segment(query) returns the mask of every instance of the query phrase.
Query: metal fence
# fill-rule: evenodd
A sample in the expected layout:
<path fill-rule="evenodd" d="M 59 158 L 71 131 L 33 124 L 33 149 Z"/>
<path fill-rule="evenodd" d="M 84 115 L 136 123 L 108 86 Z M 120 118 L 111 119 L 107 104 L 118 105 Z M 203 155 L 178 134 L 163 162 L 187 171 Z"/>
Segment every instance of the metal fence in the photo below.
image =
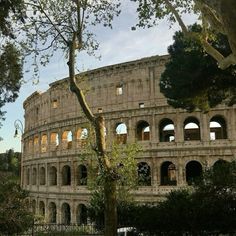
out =
<path fill-rule="evenodd" d="M 94 226 L 95 225 L 77 225 L 69 224 L 71 225 L 57 224 L 35 224 L 27 231 L 23 233 L 15 234 L 18 236 L 37 236 L 52 235 L 50 236 L 56 235 L 60 236 L 61 235 L 67 236 L 72 235 L 70 236 L 76 235 L 87 236 L 85 235 L 96 236 L 103 236 L 103 232 L 101 230 L 97 230 Z"/>

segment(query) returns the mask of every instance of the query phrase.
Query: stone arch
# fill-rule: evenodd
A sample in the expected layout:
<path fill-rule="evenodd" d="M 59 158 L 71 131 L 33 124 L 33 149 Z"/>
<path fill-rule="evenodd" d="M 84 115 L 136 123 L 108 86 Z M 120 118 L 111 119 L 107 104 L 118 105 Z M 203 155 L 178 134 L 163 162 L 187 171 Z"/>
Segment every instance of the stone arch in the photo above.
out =
<path fill-rule="evenodd" d="M 176 176 L 176 167 L 173 163 L 169 161 L 166 161 L 161 164 L 161 169 L 160 173 L 161 177 L 161 185 L 177 185 Z"/>
<path fill-rule="evenodd" d="M 32 137 L 29 141 L 28 146 L 29 144 L 28 149 L 29 153 L 32 153 L 33 151 L 33 140 Z"/>
<path fill-rule="evenodd" d="M 87 185 L 87 176 L 88 178 L 87 173 L 87 168 L 86 166 L 81 164 L 81 165 L 78 166 L 77 171 L 77 185 Z"/>
<path fill-rule="evenodd" d="M 227 161 L 222 159 L 218 159 L 213 165 L 213 169 L 218 167 L 224 164 L 229 163 Z"/>
<path fill-rule="evenodd" d="M 184 124 L 184 140 L 187 141 L 195 140 L 199 140 L 201 139 L 200 132 L 200 125 L 198 119 L 194 117 L 187 117 L 189 118 L 185 119 Z"/>
<path fill-rule="evenodd" d="M 65 149 L 71 149 L 72 147 L 72 143 L 73 137 L 72 132 L 73 131 L 67 130 L 63 132 L 62 135 L 62 148 Z"/>
<path fill-rule="evenodd" d="M 66 166 L 63 166 L 62 170 L 61 174 L 62 172 L 62 185 L 71 185 L 71 169 L 69 165 L 64 165 Z"/>
<path fill-rule="evenodd" d="M 71 209 L 69 204 L 67 203 L 63 203 L 61 209 L 62 222 L 60 223 L 67 225 L 69 225 L 71 222 Z"/>
<path fill-rule="evenodd" d="M 48 210 L 49 208 L 49 220 L 48 218 L 49 223 L 55 223 L 53 224 L 57 223 L 57 208 L 55 203 L 54 202 L 50 202 L 49 205 Z"/>
<path fill-rule="evenodd" d="M 40 137 L 36 136 L 35 135 L 33 143 L 34 147 L 34 151 L 37 152 L 39 151 L 39 138 Z"/>
<path fill-rule="evenodd" d="M 145 162 L 139 162 L 137 166 L 138 168 L 137 167 L 138 175 L 138 184 L 141 186 L 150 186 L 151 184 L 151 169 L 149 165 Z"/>
<path fill-rule="evenodd" d="M 192 185 L 195 182 L 201 177 L 203 169 L 201 163 L 197 161 L 194 160 L 189 162 L 186 165 L 186 180 L 188 184 L 188 185 Z"/>
<path fill-rule="evenodd" d="M 43 217 L 44 219 L 45 215 L 45 205 L 44 201 L 40 201 L 39 204 L 39 215 Z"/>
<path fill-rule="evenodd" d="M 57 168 L 55 166 L 51 166 L 49 169 L 49 173 L 48 177 L 50 178 L 48 178 L 49 184 L 50 186 L 54 186 L 57 185 Z"/>
<path fill-rule="evenodd" d="M 89 133 L 88 135 L 88 129 L 84 127 L 79 127 L 76 133 L 76 136 L 77 142 L 80 148 L 84 148 L 86 146 Z"/>
<path fill-rule="evenodd" d="M 33 215 L 34 214 L 36 214 L 36 201 L 34 198 L 31 203 L 31 207 Z"/>
<path fill-rule="evenodd" d="M 34 166 L 32 173 L 32 185 L 36 185 L 37 181 L 37 170 Z"/>
<path fill-rule="evenodd" d="M 141 122 L 140 120 L 137 124 L 136 129 L 136 134 L 137 140 L 142 141 L 146 140 L 150 140 L 150 126 L 148 122 L 143 120 Z"/>
<path fill-rule="evenodd" d="M 222 139 L 227 139 L 227 127 L 225 119 L 221 116 L 219 115 L 215 115 L 217 116 L 213 116 L 210 121 L 210 138 L 211 140 Z"/>
<path fill-rule="evenodd" d="M 77 206 L 76 213 L 76 217 L 77 215 L 76 220 L 78 225 L 80 225 L 85 224 L 86 226 L 88 219 L 87 208 L 84 204 L 80 204 Z"/>
<path fill-rule="evenodd" d="M 48 135 L 44 134 L 41 136 L 41 152 L 43 153 L 47 151 L 47 147 L 48 143 L 47 136 Z"/>
<path fill-rule="evenodd" d="M 166 119 L 162 119 L 159 124 L 159 138 L 160 142 L 170 142 L 175 140 L 175 136 L 174 125 L 173 121 L 171 119 L 165 118 Z"/>
<path fill-rule="evenodd" d="M 116 136 L 116 142 L 119 144 L 126 144 L 127 140 L 127 127 L 125 123 L 123 121 L 122 123 L 118 123 L 116 126 L 115 130 Z"/>
<path fill-rule="evenodd" d="M 41 185 L 45 185 L 46 183 L 46 177 L 45 168 L 43 167 L 40 168 L 39 177 L 39 184 Z"/>
<path fill-rule="evenodd" d="M 54 132 L 53 131 L 50 135 L 50 148 L 51 150 L 55 150 L 59 145 L 59 137 L 58 133 Z"/>

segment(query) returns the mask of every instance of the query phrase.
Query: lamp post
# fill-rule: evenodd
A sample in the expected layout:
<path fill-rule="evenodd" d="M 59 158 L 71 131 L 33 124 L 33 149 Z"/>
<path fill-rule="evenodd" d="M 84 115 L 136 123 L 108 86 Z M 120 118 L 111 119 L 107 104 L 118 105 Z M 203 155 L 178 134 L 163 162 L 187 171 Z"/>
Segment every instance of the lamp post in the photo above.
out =
<path fill-rule="evenodd" d="M 21 164 L 20 167 L 21 165 L 20 174 L 20 179 L 21 187 L 23 187 L 23 141 L 22 136 L 24 131 L 23 124 L 21 121 L 21 120 L 18 119 L 14 121 L 15 132 L 14 137 L 14 138 L 19 137 L 21 138 L 21 161 L 20 159 Z M 19 130 L 22 133 L 20 134 L 19 135 Z"/>

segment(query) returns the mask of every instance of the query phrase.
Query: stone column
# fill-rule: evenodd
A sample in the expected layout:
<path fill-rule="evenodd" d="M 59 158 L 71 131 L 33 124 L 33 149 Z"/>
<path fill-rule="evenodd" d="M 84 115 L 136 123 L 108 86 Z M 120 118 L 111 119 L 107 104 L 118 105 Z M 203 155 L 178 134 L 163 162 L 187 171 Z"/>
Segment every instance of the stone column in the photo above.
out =
<path fill-rule="evenodd" d="M 209 115 L 205 114 L 201 114 L 200 124 L 201 140 L 204 141 L 210 141 L 210 130 Z"/>
<path fill-rule="evenodd" d="M 74 201 L 72 201 L 70 202 L 71 214 L 71 224 L 76 224 L 77 223 L 76 220 L 76 205 Z"/>
<path fill-rule="evenodd" d="M 156 143 L 157 141 L 157 136 L 158 136 L 157 134 L 158 128 L 156 128 L 157 126 L 155 118 L 155 114 L 152 114 L 152 117 L 150 126 L 151 126 L 150 132 L 151 136 L 150 134 L 151 141 L 152 143 Z"/>
<path fill-rule="evenodd" d="M 127 140 L 128 143 L 133 143 L 135 142 L 135 138 L 136 132 L 135 134 L 136 128 L 136 123 L 134 119 L 130 117 L 128 123 L 127 127 L 128 131 L 128 135 Z"/>
<path fill-rule="evenodd" d="M 184 142 L 184 123 L 183 125 L 184 120 L 182 119 L 182 115 L 179 113 L 175 114 L 177 115 L 175 125 L 175 141 L 178 142 Z"/>

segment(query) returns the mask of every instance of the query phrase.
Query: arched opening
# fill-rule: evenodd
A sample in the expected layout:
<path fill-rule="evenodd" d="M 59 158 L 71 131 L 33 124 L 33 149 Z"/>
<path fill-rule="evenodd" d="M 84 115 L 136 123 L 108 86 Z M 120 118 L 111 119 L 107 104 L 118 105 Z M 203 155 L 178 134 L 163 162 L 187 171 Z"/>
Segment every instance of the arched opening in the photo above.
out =
<path fill-rule="evenodd" d="M 39 140 L 38 136 L 35 136 L 34 139 L 34 151 L 37 152 L 39 151 Z"/>
<path fill-rule="evenodd" d="M 41 138 L 41 152 L 43 153 L 47 151 L 47 144 L 48 146 L 47 139 L 47 135 L 45 134 L 43 134 Z"/>
<path fill-rule="evenodd" d="M 151 170 L 149 165 L 145 162 L 141 162 L 139 163 L 138 164 L 138 185 L 143 186 L 150 186 L 151 184 Z"/>
<path fill-rule="evenodd" d="M 176 168 L 174 164 L 172 162 L 166 161 L 167 162 L 163 162 L 161 166 L 161 185 L 166 185 L 170 186 L 170 185 L 174 186 L 172 185 L 177 185 L 176 176 Z"/>
<path fill-rule="evenodd" d="M 87 185 L 87 169 L 85 165 L 79 165 L 78 168 L 78 172 L 77 185 Z"/>
<path fill-rule="evenodd" d="M 116 128 L 116 143 L 121 144 L 126 144 L 127 140 L 127 127 L 125 123 L 121 123 L 117 125 Z"/>
<path fill-rule="evenodd" d="M 36 200 L 32 200 L 31 205 L 32 208 L 32 212 L 35 216 L 36 212 Z"/>
<path fill-rule="evenodd" d="M 33 140 L 31 138 L 29 141 L 29 150 L 28 148 L 29 153 L 32 153 L 33 151 Z"/>
<path fill-rule="evenodd" d="M 142 141 L 146 140 L 150 140 L 150 127 L 148 123 L 149 122 L 143 121 L 139 121 L 141 122 L 138 122 L 136 130 L 137 140 Z"/>
<path fill-rule="evenodd" d="M 80 148 L 85 148 L 87 143 L 88 135 L 88 129 L 86 128 L 79 128 L 77 131 L 76 137 L 77 139 L 78 144 Z"/>
<path fill-rule="evenodd" d="M 37 173 L 37 172 L 36 168 L 33 168 L 32 177 L 32 185 L 36 185 Z"/>
<path fill-rule="evenodd" d="M 227 139 L 227 130 L 226 123 L 224 118 L 220 116 L 215 116 L 211 118 L 210 123 L 210 140 L 225 139 Z"/>
<path fill-rule="evenodd" d="M 63 167 L 62 170 L 62 185 L 71 185 L 71 168 L 67 165 Z"/>
<path fill-rule="evenodd" d="M 62 206 L 61 210 L 62 218 L 62 222 L 60 223 L 67 225 L 69 225 L 71 222 L 71 211 L 70 207 L 68 203 L 63 203 Z"/>
<path fill-rule="evenodd" d="M 40 185 L 45 185 L 46 184 L 45 177 L 45 169 L 46 168 L 42 167 L 40 169 Z"/>
<path fill-rule="evenodd" d="M 62 143 L 63 149 L 71 149 L 72 147 L 72 141 L 73 137 L 72 136 L 72 132 L 70 131 L 64 131 L 62 135 Z"/>
<path fill-rule="evenodd" d="M 50 202 L 49 205 L 49 223 L 57 223 L 57 213 L 56 204 L 54 202 Z"/>
<path fill-rule="evenodd" d="M 49 168 L 49 185 L 52 186 L 57 185 L 57 171 L 56 167 L 52 166 Z"/>
<path fill-rule="evenodd" d="M 50 141 L 51 150 L 56 150 L 56 149 L 59 145 L 59 137 L 58 133 L 54 133 L 56 132 L 52 133 L 51 132 Z"/>
<path fill-rule="evenodd" d="M 171 142 L 175 140 L 174 124 L 172 120 L 168 119 L 164 119 L 160 122 L 159 127 L 159 136 L 160 142 Z"/>
<path fill-rule="evenodd" d="M 217 168 L 217 169 L 220 168 L 228 163 L 226 160 L 220 159 L 216 161 L 213 165 L 213 170 Z"/>
<path fill-rule="evenodd" d="M 197 161 L 191 161 L 187 163 L 186 168 L 186 180 L 189 186 L 190 185 L 191 185 L 197 181 L 201 177 L 202 173 L 202 165 Z"/>
<path fill-rule="evenodd" d="M 87 220 L 88 217 L 87 214 L 87 209 L 85 205 L 83 204 L 79 204 L 77 208 L 77 215 L 76 213 L 77 217 L 77 224 L 80 225 L 84 224 L 85 226 L 87 223 L 88 218 Z"/>
<path fill-rule="evenodd" d="M 196 118 L 192 117 L 187 118 L 184 122 L 184 140 L 187 141 L 196 140 L 200 140 L 200 127 L 199 122 Z"/>
<path fill-rule="evenodd" d="M 44 219 L 45 215 L 45 203 L 42 201 L 40 201 L 39 204 L 39 215 L 43 217 Z"/>

